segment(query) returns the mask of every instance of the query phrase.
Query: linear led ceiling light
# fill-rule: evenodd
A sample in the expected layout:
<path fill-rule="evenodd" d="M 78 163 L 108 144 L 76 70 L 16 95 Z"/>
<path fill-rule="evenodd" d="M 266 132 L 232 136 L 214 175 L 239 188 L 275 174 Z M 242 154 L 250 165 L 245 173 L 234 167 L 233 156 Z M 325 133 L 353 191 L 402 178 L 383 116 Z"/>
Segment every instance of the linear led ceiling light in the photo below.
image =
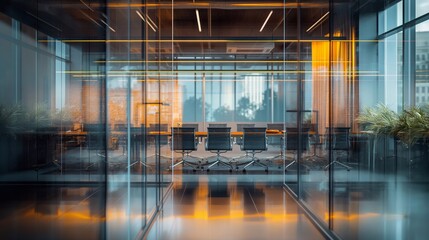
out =
<path fill-rule="evenodd" d="M 305 31 L 307 32 L 312 31 L 312 30 L 324 21 L 325 21 L 327 16 L 329 15 L 329 11 L 326 13 L 318 20 Z"/>
<path fill-rule="evenodd" d="M 262 32 L 266 24 L 271 16 L 273 12 L 273 10 L 271 10 L 266 19 L 259 31 Z"/>
<path fill-rule="evenodd" d="M 157 25 L 155 24 L 153 20 L 152 20 L 148 14 L 146 14 L 146 16 L 148 20 L 152 25 L 153 26 L 157 29 L 158 29 Z"/>
<path fill-rule="evenodd" d="M 102 19 L 99 20 L 106 25 L 111 31 L 116 32 L 116 30 L 112 28 L 109 24 Z"/>
<path fill-rule="evenodd" d="M 137 10 L 136 11 L 137 15 L 145 22 L 147 23 L 154 32 L 156 32 L 156 30 L 152 25 L 150 22 L 151 21 L 146 21 L 146 20 L 141 13 Z"/>
<path fill-rule="evenodd" d="M 196 16 L 198 25 L 198 29 L 200 33 L 202 30 L 201 29 L 201 25 L 199 13 L 198 9 L 194 10 L 196 11 Z"/>

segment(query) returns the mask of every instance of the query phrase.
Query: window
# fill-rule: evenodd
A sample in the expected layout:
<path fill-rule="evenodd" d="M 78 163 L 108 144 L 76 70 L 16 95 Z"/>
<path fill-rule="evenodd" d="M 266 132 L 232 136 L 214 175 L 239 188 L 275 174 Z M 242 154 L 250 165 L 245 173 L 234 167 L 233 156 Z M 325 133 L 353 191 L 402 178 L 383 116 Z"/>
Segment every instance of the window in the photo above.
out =
<path fill-rule="evenodd" d="M 416 18 L 428 13 L 429 11 L 429 2 L 426 0 L 416 0 L 415 3 L 415 16 Z"/>
<path fill-rule="evenodd" d="M 384 33 L 401 25 L 402 25 L 403 21 L 403 14 L 402 16 L 403 10 L 402 12 L 403 6 L 402 1 L 399 1 L 399 2 L 389 7 L 383 11 L 379 12 L 378 20 L 378 24 L 379 34 L 380 34 Z"/>

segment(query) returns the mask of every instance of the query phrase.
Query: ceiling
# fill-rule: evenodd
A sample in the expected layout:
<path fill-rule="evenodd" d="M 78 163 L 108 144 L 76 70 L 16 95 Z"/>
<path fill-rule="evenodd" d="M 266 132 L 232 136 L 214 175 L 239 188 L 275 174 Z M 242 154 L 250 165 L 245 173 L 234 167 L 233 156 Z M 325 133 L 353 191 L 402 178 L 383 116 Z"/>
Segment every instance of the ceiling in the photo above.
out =
<path fill-rule="evenodd" d="M 144 5 L 142 1 L 132 0 L 130 4 L 119 0 L 111 1 L 106 5 L 103 0 L 2 0 L 1 11 L 55 38 L 61 39 L 98 40 L 112 39 L 120 41 L 111 44 L 111 48 L 118 52 L 130 52 L 141 57 L 144 47 L 142 39 L 161 40 L 166 42 L 150 42 L 147 48 L 149 52 L 161 49 L 163 53 L 170 54 L 173 48 L 176 54 L 244 54 L 260 54 L 281 53 L 284 47 L 296 51 L 296 45 L 292 40 L 310 38 L 325 38 L 329 32 L 328 0 L 301 1 L 299 12 L 295 3 L 286 3 L 276 0 L 228 1 L 208 0 L 210 1 L 186 0 L 174 1 L 174 5 L 169 1 L 147 1 Z M 335 1 L 349 8 L 351 0 Z M 197 10 L 199 15 L 201 31 L 198 26 Z M 283 39 L 291 40 L 284 43 Z M 175 43 L 170 43 L 173 38 Z M 134 40 L 129 43 L 128 39 Z M 319 23 L 309 28 L 319 21 Z"/>

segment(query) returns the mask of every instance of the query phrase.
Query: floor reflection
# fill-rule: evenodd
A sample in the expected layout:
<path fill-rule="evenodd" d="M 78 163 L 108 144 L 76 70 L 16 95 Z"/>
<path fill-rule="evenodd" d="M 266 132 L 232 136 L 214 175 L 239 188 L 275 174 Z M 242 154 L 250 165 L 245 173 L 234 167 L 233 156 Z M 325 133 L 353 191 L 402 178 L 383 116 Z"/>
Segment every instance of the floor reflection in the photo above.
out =
<path fill-rule="evenodd" d="M 100 187 L 80 187 L 34 186 L 25 186 L 13 185 L 13 186 L 0 186 L 1 203 L 1 207 L 0 233 L 1 239 L 81 239 L 84 232 L 86 239 L 99 239 L 104 237 L 105 221 L 105 194 Z"/>
<path fill-rule="evenodd" d="M 241 182 L 234 181 L 234 177 L 218 176 L 212 177 L 207 181 L 178 182 L 175 186 L 173 193 L 166 203 L 164 213 L 155 223 L 148 235 L 148 239 L 324 239 L 321 235 L 301 212 L 295 202 L 282 188 L 280 184 Z"/>

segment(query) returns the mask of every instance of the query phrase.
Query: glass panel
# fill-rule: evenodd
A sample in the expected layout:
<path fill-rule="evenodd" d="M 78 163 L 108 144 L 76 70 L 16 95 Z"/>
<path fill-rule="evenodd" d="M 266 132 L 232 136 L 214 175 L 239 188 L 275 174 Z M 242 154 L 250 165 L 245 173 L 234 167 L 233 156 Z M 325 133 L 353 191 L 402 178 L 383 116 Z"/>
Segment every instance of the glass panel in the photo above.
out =
<path fill-rule="evenodd" d="M 416 0 L 415 3 L 415 17 L 417 18 L 428 13 L 429 11 L 429 2 L 425 0 Z"/>
<path fill-rule="evenodd" d="M 12 23 L 13 19 L 6 15 L 2 13 L 0 13 L 0 32 L 2 35 L 2 37 L 7 36 L 12 36 L 13 29 L 12 27 Z"/>
<path fill-rule="evenodd" d="M 429 20 L 415 26 L 415 35 L 416 39 L 415 44 L 415 50 L 416 58 L 415 63 L 416 71 L 415 101 L 416 105 L 424 106 L 424 105 L 429 103 Z"/>
<path fill-rule="evenodd" d="M 403 21 L 403 1 L 400 1 L 388 7 L 384 10 L 378 13 L 378 34 L 381 34 L 401 25 L 402 25 Z"/>
<path fill-rule="evenodd" d="M 329 174 L 325 171 L 329 161 L 329 154 L 326 143 L 330 132 L 326 130 L 329 126 L 329 99 L 328 95 L 330 87 L 331 76 L 334 76 L 334 67 L 343 66 L 344 63 L 338 58 L 330 57 L 330 47 L 332 46 L 329 41 L 314 41 L 314 42 L 302 44 L 301 52 L 305 53 L 306 49 L 311 50 L 311 52 L 301 55 L 303 60 L 302 67 L 304 74 L 302 74 L 303 81 L 302 85 L 302 110 L 299 112 L 289 112 L 297 118 L 300 113 L 301 127 L 301 133 L 296 135 L 299 139 L 301 151 L 300 168 L 300 197 L 322 222 L 327 220 L 326 215 L 328 211 L 329 181 Z M 328 66 L 331 62 L 331 73 Z"/>

